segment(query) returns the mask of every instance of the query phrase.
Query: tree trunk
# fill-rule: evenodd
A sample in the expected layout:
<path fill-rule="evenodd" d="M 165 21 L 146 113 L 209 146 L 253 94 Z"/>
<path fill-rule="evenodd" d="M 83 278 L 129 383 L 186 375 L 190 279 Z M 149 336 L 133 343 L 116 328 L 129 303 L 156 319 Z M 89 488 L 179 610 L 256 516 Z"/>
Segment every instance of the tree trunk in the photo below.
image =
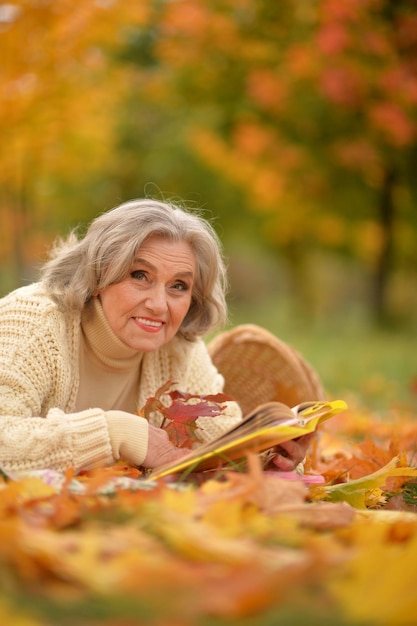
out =
<path fill-rule="evenodd" d="M 388 320 L 388 287 L 389 277 L 392 266 L 394 235 L 394 218 L 395 212 L 394 191 L 396 180 L 396 173 L 394 168 L 388 168 L 385 173 L 380 195 L 379 210 L 379 218 L 382 231 L 382 237 L 381 246 L 377 260 L 375 270 L 374 289 L 372 306 L 375 320 L 378 324 L 385 324 Z"/>

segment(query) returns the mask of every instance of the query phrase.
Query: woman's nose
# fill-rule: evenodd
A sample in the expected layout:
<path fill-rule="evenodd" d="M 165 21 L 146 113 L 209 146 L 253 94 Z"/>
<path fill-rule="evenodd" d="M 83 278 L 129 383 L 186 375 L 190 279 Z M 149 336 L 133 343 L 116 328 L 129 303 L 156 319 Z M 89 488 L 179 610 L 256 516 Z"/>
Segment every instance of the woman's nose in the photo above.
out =
<path fill-rule="evenodd" d="M 167 306 L 166 295 L 164 286 L 160 286 L 154 285 L 148 293 L 148 296 L 146 300 L 146 304 L 147 308 L 155 313 L 161 314 L 167 310 Z"/>

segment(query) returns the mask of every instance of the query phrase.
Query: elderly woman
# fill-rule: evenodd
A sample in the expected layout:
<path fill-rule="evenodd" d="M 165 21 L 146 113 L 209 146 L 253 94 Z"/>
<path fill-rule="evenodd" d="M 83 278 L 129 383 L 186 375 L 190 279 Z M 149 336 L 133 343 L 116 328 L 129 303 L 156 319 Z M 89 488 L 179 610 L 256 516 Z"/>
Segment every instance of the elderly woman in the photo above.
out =
<path fill-rule="evenodd" d="M 9 471 L 51 468 L 61 470 L 71 467 L 80 470 L 113 463 L 120 458 L 134 465 L 152 468 L 175 459 L 185 453 L 171 444 L 165 431 L 138 415 L 139 408 L 166 382 L 172 380 L 180 390 L 195 394 L 220 393 L 224 381 L 210 360 L 203 338 L 206 332 L 224 323 L 226 316 L 225 291 L 225 268 L 219 241 L 211 225 L 198 215 L 173 205 L 150 200 L 133 200 L 95 218 L 82 240 L 72 233 L 67 240 L 58 244 L 43 268 L 39 282 L 19 288 L 0 300 L 0 466 Z M 201 440 L 208 441 L 241 419 L 239 405 L 230 401 L 224 414 L 215 418 L 199 417 L 197 422 Z M 288 458 L 277 456 L 274 463 L 283 469 L 294 467 L 304 455 L 305 444 L 288 442 Z"/>

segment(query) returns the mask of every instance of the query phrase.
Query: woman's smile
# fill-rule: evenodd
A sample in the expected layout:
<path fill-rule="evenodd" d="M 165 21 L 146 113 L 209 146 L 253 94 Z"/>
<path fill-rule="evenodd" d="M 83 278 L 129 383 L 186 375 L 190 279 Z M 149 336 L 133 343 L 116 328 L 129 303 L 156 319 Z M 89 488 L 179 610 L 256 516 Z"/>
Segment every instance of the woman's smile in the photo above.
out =
<path fill-rule="evenodd" d="M 134 318 L 138 325 L 142 327 L 146 332 L 158 332 L 163 326 L 164 322 L 150 319 L 147 319 L 143 317 L 137 317 L 139 318 Z"/>

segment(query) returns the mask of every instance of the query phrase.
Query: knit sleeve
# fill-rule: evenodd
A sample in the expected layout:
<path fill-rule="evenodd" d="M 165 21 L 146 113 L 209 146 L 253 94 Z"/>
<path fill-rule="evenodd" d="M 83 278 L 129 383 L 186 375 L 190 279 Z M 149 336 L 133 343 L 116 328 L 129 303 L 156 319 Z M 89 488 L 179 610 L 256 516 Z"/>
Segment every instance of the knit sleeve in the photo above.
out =
<path fill-rule="evenodd" d="M 7 471 L 16 472 L 37 469 L 49 469 L 64 470 L 72 467 L 77 471 L 114 462 L 105 416 L 101 409 L 90 409 L 74 414 L 65 414 L 58 409 L 53 409 L 48 414 L 46 418 L 36 417 L 21 418 L 0 416 L 0 466 Z"/>
<path fill-rule="evenodd" d="M 70 331 L 76 325 L 67 324 L 62 315 L 57 313 L 50 300 L 29 288 L 22 288 L 0 300 L 0 464 L 5 470 L 14 471 L 49 468 L 63 470 L 73 466 L 77 470 L 113 462 L 113 458 L 107 423 L 102 410 L 95 409 L 73 414 L 70 409 L 75 391 L 72 351 L 74 342 Z"/>
<path fill-rule="evenodd" d="M 4 469 L 13 471 L 50 468 L 60 470 L 74 467 L 77 471 L 98 465 L 110 464 L 113 460 L 106 419 L 100 409 L 78 413 L 66 414 L 62 408 L 55 407 L 44 413 L 48 404 L 54 400 L 56 380 L 49 374 L 47 364 L 40 358 L 38 367 L 30 368 L 31 351 L 36 349 L 33 342 L 29 342 L 24 357 L 18 353 L 10 359 L 6 367 L 0 358 L 0 464 Z"/>

